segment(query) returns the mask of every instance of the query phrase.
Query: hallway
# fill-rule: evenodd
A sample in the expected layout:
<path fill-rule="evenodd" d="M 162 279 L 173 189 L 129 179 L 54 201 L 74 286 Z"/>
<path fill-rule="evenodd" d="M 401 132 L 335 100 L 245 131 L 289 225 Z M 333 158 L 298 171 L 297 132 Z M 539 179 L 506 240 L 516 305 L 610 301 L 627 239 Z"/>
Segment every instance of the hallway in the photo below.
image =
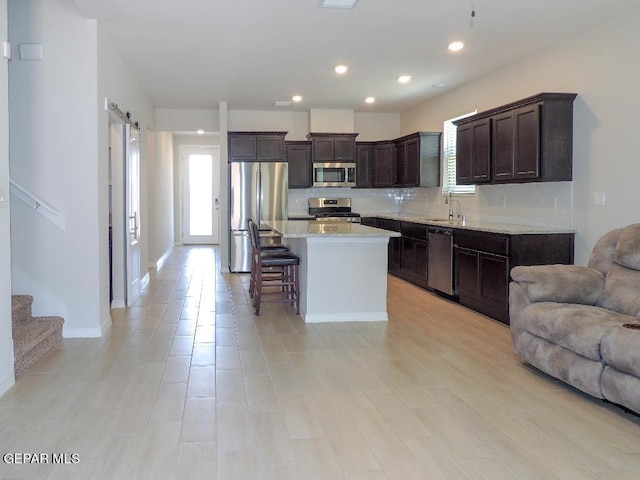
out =
<path fill-rule="evenodd" d="M 0 401 L 0 479 L 260 479 L 369 479 L 373 480 L 574 479 L 618 480 L 636 478 L 640 467 L 640 420 L 613 406 L 594 400 L 522 364 L 513 354 L 507 327 L 389 276 L 389 322 L 305 325 L 289 306 L 266 304 L 259 317 L 253 317 L 247 293 L 248 275 L 219 274 L 219 251 L 210 247 L 175 247 L 163 269 L 153 273 L 136 307 L 114 313 L 114 325 L 105 339 L 65 339 L 62 346 L 30 369 Z M 48 462 L 20 465 L 14 453 L 49 454 Z M 66 454 L 67 465 L 52 465 L 52 454 Z"/>

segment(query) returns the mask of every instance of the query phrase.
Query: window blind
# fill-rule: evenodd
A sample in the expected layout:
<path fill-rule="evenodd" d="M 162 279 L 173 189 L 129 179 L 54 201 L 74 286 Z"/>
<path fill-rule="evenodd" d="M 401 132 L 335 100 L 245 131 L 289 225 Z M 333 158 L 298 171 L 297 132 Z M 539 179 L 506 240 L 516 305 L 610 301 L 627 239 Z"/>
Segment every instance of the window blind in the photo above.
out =
<path fill-rule="evenodd" d="M 456 138 L 457 128 L 453 122 L 476 113 L 475 111 L 444 121 L 443 130 L 443 185 L 442 192 L 444 196 L 450 193 L 456 195 L 475 194 L 475 185 L 456 185 Z"/>

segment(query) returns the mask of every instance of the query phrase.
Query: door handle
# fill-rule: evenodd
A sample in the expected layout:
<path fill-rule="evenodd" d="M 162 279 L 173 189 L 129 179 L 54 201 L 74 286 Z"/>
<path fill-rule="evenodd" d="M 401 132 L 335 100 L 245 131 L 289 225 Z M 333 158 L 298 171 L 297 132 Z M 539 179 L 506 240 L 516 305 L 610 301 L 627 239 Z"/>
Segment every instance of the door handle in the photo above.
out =
<path fill-rule="evenodd" d="M 130 230 L 130 234 L 135 241 L 138 237 L 138 235 L 137 212 L 134 212 L 134 214 L 129 216 Z M 130 222 L 133 221 L 133 224 Z"/>

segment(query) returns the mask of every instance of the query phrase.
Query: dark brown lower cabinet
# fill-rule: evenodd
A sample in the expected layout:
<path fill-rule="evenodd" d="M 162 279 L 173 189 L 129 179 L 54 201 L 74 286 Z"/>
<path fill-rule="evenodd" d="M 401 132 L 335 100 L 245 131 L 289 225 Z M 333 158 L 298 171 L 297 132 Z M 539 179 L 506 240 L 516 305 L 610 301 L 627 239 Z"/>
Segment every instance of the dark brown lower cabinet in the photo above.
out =
<path fill-rule="evenodd" d="M 447 226 L 454 230 L 454 296 L 449 298 L 458 300 L 460 304 L 509 325 L 508 292 L 511 268 L 520 265 L 572 264 L 574 260 L 574 233 L 533 234 L 502 234 Z M 428 290 L 428 248 L 427 225 L 386 218 L 362 217 L 362 224 L 393 231 L 400 232 L 402 237 L 390 237 L 388 255 L 388 272 Z"/>
<path fill-rule="evenodd" d="M 388 273 L 396 275 L 402 268 L 402 237 L 390 237 L 388 245 Z M 379 228 L 396 232 L 400 232 L 400 221 L 391 219 L 380 218 Z"/>
<path fill-rule="evenodd" d="M 574 233 L 506 235 L 457 229 L 455 235 L 454 261 L 455 265 L 455 292 L 461 304 L 509 325 L 508 290 L 511 269 L 518 265 L 563 264 L 573 264 Z"/>
<path fill-rule="evenodd" d="M 427 289 L 428 254 L 427 225 L 382 218 L 375 219 L 368 217 L 362 219 L 362 224 L 402 233 L 400 237 L 393 237 L 389 238 L 388 255 L 388 273 Z"/>
<path fill-rule="evenodd" d="M 402 245 L 401 254 L 401 268 L 397 274 L 402 278 L 424 288 L 427 288 L 428 272 L 428 251 L 427 226 L 410 222 L 401 222 Z"/>
<path fill-rule="evenodd" d="M 455 260 L 457 266 L 456 271 L 456 293 L 461 304 L 508 324 L 508 305 L 509 261 L 508 257 L 457 247 L 456 251 Z"/>

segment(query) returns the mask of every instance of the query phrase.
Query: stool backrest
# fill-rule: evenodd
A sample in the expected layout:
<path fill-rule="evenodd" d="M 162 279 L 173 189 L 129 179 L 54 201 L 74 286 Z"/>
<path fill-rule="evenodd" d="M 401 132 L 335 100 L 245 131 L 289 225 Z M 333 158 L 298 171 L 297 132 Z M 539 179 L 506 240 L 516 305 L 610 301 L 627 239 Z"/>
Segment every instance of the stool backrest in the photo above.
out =
<path fill-rule="evenodd" d="M 259 249 L 259 228 L 257 224 L 251 219 L 248 220 L 249 231 L 249 235 L 252 247 L 255 249 Z"/>

